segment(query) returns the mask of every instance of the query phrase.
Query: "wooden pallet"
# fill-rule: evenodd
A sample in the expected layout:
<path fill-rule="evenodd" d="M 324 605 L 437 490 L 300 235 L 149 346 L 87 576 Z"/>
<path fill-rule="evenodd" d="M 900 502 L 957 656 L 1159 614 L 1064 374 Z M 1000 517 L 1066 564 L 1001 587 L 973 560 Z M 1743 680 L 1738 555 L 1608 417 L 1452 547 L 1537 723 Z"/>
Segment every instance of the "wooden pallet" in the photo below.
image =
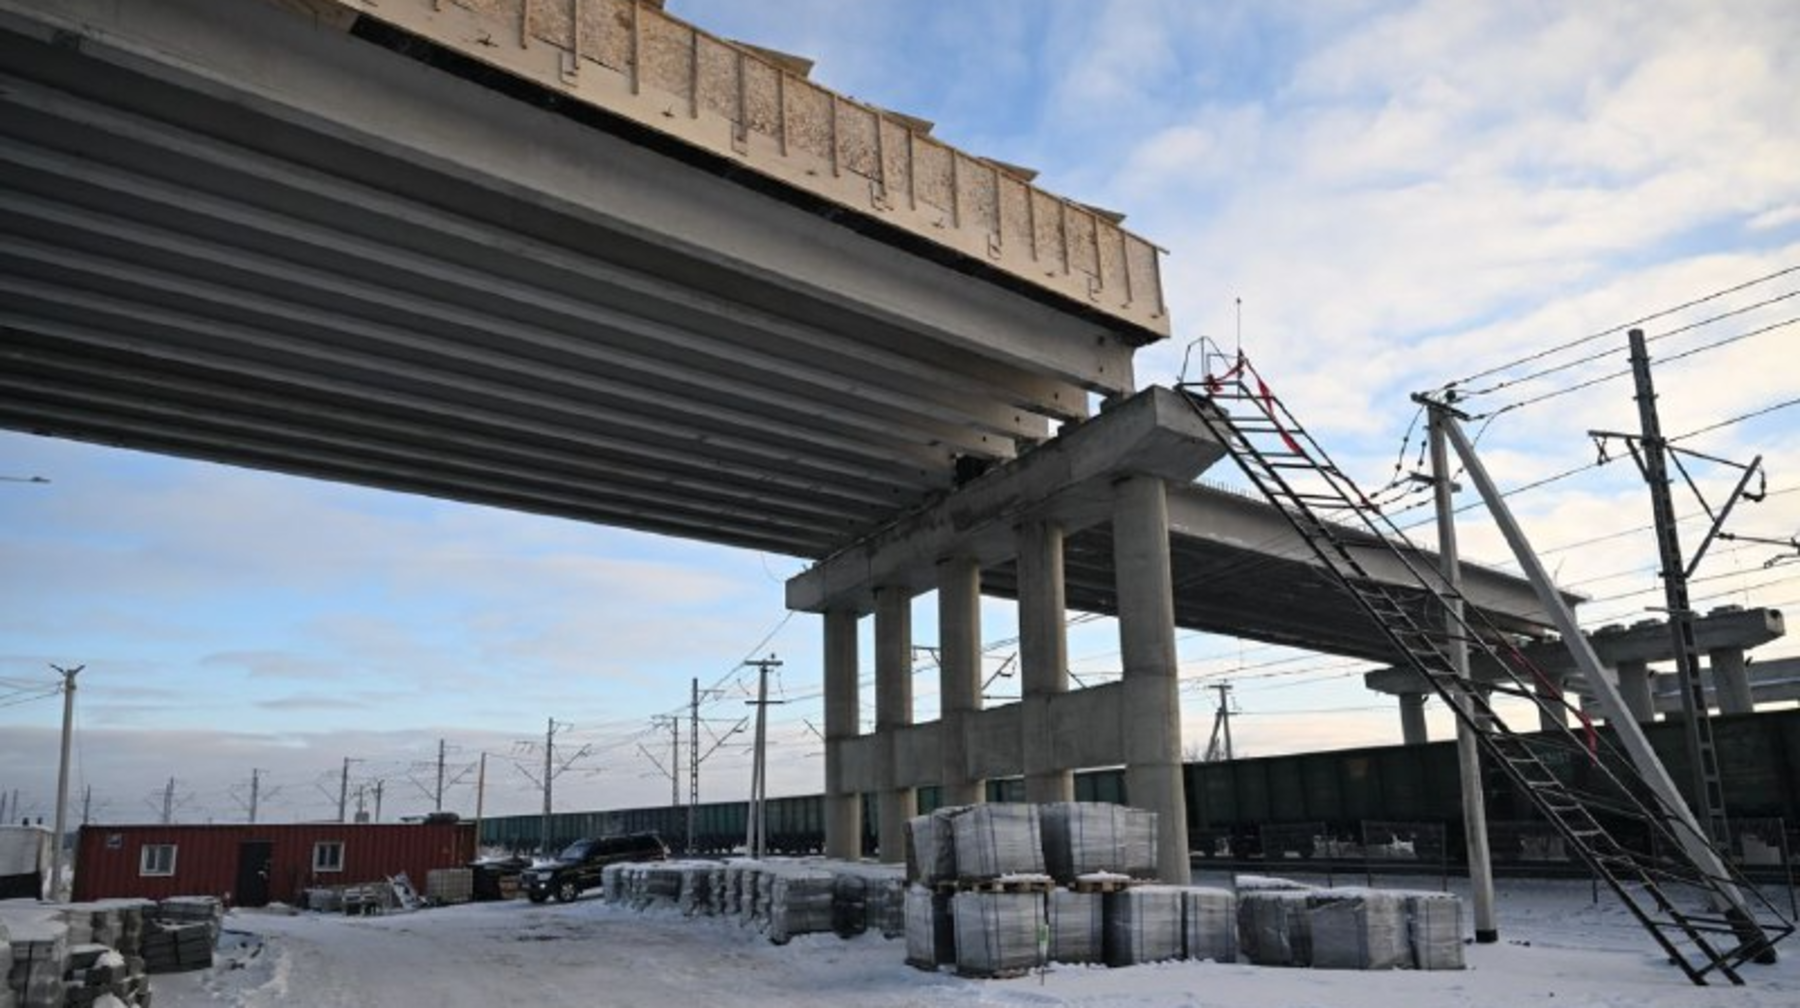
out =
<path fill-rule="evenodd" d="M 1069 884 L 1068 888 L 1072 891 L 1078 893 L 1113 893 L 1123 891 L 1134 885 L 1139 884 L 1139 880 L 1127 878 L 1118 878 L 1114 879 L 1078 879 Z"/>
<path fill-rule="evenodd" d="M 1000 879 L 970 879 L 937 883 L 935 888 L 940 893 L 973 892 L 1008 893 L 1049 893 L 1057 884 L 1052 880 L 1047 878 L 1042 880 Z"/>

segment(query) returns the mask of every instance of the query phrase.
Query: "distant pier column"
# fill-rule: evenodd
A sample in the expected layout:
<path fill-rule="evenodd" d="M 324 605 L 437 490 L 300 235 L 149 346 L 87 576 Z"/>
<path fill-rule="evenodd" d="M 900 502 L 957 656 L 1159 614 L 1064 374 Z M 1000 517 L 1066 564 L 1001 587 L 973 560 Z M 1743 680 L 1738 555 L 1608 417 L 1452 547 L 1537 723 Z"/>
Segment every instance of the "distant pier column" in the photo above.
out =
<path fill-rule="evenodd" d="M 1158 813 L 1158 878 L 1165 883 L 1186 885 L 1191 875 L 1181 757 L 1181 737 L 1166 485 L 1160 479 L 1134 475 L 1116 483 L 1113 516 L 1114 552 L 1118 619 L 1123 666 L 1122 732 L 1125 740 L 1126 786 L 1129 803 Z"/>
<path fill-rule="evenodd" d="M 1407 745 L 1422 745 L 1428 743 L 1429 739 L 1424 709 L 1428 697 L 1427 693 L 1400 693 L 1398 697 L 1403 737 L 1403 743 Z"/>
<path fill-rule="evenodd" d="M 982 801 L 983 782 L 970 778 L 967 733 L 970 714 L 980 709 L 981 669 L 980 568 L 976 559 L 956 557 L 938 563 L 940 698 L 941 805 L 966 805 Z"/>
<path fill-rule="evenodd" d="M 1632 659 L 1619 661 L 1616 668 L 1619 692 L 1627 709 L 1639 723 L 1648 723 L 1655 720 L 1655 711 L 1651 685 L 1651 676 L 1647 660 Z"/>
<path fill-rule="evenodd" d="M 916 813 L 916 795 L 910 787 L 900 787 L 901 771 L 898 730 L 913 723 L 911 595 L 904 587 L 888 586 L 875 589 L 876 732 L 878 739 L 881 789 L 878 802 L 878 855 L 883 862 L 904 861 L 904 823 Z"/>
<path fill-rule="evenodd" d="M 862 857 L 862 798 L 860 793 L 846 789 L 842 784 L 844 773 L 842 746 L 860 733 L 860 714 L 858 638 L 858 616 L 854 611 L 838 609 L 825 612 L 823 621 L 824 643 L 825 729 L 826 745 L 825 841 L 827 857 L 852 860 Z"/>
<path fill-rule="evenodd" d="M 1747 671 L 1744 650 L 1740 647 L 1725 647 L 1709 651 L 1708 656 L 1716 693 L 1716 702 L 1721 714 L 1751 713 L 1755 705 Z"/>
<path fill-rule="evenodd" d="M 1021 708 L 1021 740 L 1026 802 L 1038 803 L 1074 800 L 1073 771 L 1058 768 L 1050 711 L 1051 697 L 1069 690 L 1067 651 L 1063 529 L 1055 523 L 1032 521 L 1018 528 L 1017 592 L 1022 693 Z"/>

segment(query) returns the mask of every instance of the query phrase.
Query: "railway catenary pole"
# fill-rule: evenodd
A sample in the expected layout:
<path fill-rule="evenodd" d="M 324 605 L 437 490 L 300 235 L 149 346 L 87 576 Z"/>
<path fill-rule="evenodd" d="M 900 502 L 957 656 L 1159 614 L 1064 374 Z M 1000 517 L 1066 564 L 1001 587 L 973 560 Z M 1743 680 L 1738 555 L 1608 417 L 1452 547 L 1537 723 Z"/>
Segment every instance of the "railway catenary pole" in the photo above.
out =
<path fill-rule="evenodd" d="M 68 782 L 70 765 L 76 676 L 84 669 L 84 665 L 66 669 L 51 665 L 63 678 L 63 715 L 61 737 L 61 748 L 55 809 L 49 896 L 52 901 L 58 900 L 62 891 L 62 874 L 68 799 Z"/>
<path fill-rule="evenodd" d="M 1457 722 L 1457 748 L 1475 935 L 1478 944 L 1498 942 L 1493 879 L 1479 751 L 1475 732 L 1468 722 L 1459 718 Z M 1452 498 L 1454 487 L 1448 465 L 1448 450 L 1443 426 L 1447 418 L 1439 407 L 1428 406 L 1428 437 L 1441 569 L 1448 587 L 1444 598 L 1447 651 L 1453 670 L 1460 679 L 1470 679 L 1468 644 L 1464 637 L 1460 564 Z"/>

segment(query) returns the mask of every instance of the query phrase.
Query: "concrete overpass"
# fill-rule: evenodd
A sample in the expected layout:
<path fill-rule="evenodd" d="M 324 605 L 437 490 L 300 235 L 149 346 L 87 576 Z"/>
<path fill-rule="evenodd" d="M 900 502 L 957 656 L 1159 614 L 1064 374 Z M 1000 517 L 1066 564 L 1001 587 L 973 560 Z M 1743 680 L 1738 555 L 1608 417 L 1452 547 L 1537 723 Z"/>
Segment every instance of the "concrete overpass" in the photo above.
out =
<path fill-rule="evenodd" d="M 846 842 L 856 793 L 883 793 L 883 848 L 892 856 L 910 788 L 934 775 L 955 795 L 986 774 L 1025 772 L 1033 797 L 1066 797 L 1072 766 L 1127 762 L 1135 801 L 1163 812 L 1169 877 L 1186 877 L 1173 630 L 1177 625 L 1376 659 L 1386 646 L 1312 566 L 1281 517 L 1257 502 L 1189 484 L 1219 453 L 1168 391 L 1138 391 L 1132 352 L 1168 334 L 1156 249 L 1108 213 L 1038 190 L 1027 171 L 941 145 L 921 120 L 861 104 L 810 83 L 802 61 L 709 36 L 643 0 L 0 0 L 0 427 L 429 495 L 819 560 L 790 590 L 790 605 L 825 613 L 834 843 Z M 980 652 L 966 613 L 980 591 L 1020 597 L 1026 698 L 1015 714 L 974 715 L 928 739 L 910 723 L 908 598 L 933 587 L 947 601 L 945 663 L 963 677 Z M 1120 616 L 1127 678 L 1115 690 L 1068 702 L 1061 629 L 1068 607 Z M 878 731 L 861 742 L 853 690 L 855 621 L 876 614 Z M 1471 570 L 1471 590 L 1510 630 L 1541 633 L 1535 601 L 1516 580 Z M 1111 728 L 1083 738 L 1083 726 L 1108 708 Z M 926 762 L 924 751 L 966 754 L 958 765 Z"/>

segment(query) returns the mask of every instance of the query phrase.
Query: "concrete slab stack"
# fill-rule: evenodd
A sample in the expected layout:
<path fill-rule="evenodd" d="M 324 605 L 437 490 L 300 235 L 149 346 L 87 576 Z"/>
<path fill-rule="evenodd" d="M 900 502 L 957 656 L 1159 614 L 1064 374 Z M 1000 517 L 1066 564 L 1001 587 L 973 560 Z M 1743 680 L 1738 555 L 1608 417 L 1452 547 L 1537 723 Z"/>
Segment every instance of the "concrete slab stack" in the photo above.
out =
<path fill-rule="evenodd" d="M 1104 962 L 1104 894 L 1097 892 L 1079 892 L 1057 888 L 1048 894 L 1046 900 L 1046 916 L 1049 928 L 1049 957 L 1052 962 L 1075 964 L 1095 964 Z"/>
<path fill-rule="evenodd" d="M 1183 947 L 1186 958 L 1234 964 L 1238 957 L 1236 895 L 1228 890 L 1203 887 L 1189 887 L 1183 890 Z"/>
<path fill-rule="evenodd" d="M 955 852 L 955 873 L 958 880 L 966 882 L 992 880 L 1010 876 L 1045 876 L 1043 841 L 1037 806 L 1023 803 L 998 803 L 973 806 L 950 820 Z"/>
<path fill-rule="evenodd" d="M 1110 966 L 1124 966 L 1180 958 L 1184 954 L 1183 911 L 1184 888 L 1164 885 L 1144 885 L 1104 894 L 1105 931 L 1105 963 Z"/>
<path fill-rule="evenodd" d="M 1034 892 L 962 891 L 952 897 L 956 970 L 961 975 L 975 977 L 997 977 L 1016 976 L 1047 961 L 1049 939 L 1044 894 Z"/>
<path fill-rule="evenodd" d="M 21 911 L 8 914 L 6 924 L 11 963 L 7 978 L 7 984 L 19 1008 L 62 1008 L 64 995 L 64 978 L 69 965 L 68 927 L 52 913 L 33 914 Z"/>
<path fill-rule="evenodd" d="M 836 879 L 831 871 L 802 864 L 775 863 L 764 866 L 763 875 L 767 880 L 768 899 L 765 932 L 773 943 L 784 944 L 797 934 L 831 932 L 833 925 L 833 901 Z"/>
<path fill-rule="evenodd" d="M 1407 897 L 1400 893 L 1364 889 L 1331 901 L 1316 903 L 1309 911 L 1309 928 L 1312 940 L 1312 964 L 1315 968 L 1364 970 L 1405 968 L 1413 965 L 1408 922 Z"/>
<path fill-rule="evenodd" d="M 918 968 L 932 970 L 956 961 L 954 930 L 950 893 L 936 891 L 923 885 L 913 884 L 906 889 L 904 908 L 905 916 L 906 962 Z"/>
<path fill-rule="evenodd" d="M 1081 875 L 1100 872 L 1121 874 L 1139 878 L 1155 878 L 1157 865 L 1157 815 L 1153 812 L 1107 803 L 1085 802 L 1056 802 L 1039 806 L 1045 868 L 1059 883 L 1071 883 Z"/>
<path fill-rule="evenodd" d="M 1462 937 L 1460 897 L 1441 893 L 1413 892 L 1404 894 L 1408 928 L 1408 940 L 1414 964 L 1418 969 L 1464 969 L 1464 947 Z"/>
<path fill-rule="evenodd" d="M 1241 952 L 1254 964 L 1273 966 L 1304 966 L 1310 963 L 1310 935 L 1307 916 L 1311 891 L 1304 888 L 1254 888 L 1246 891 L 1240 888 L 1238 895 L 1238 933 Z"/>
<path fill-rule="evenodd" d="M 958 876 L 952 821 L 970 809 L 965 806 L 938 808 L 930 814 L 910 818 L 905 825 L 905 859 L 908 878 L 926 885 L 955 881 Z"/>
<path fill-rule="evenodd" d="M 872 930 L 887 938 L 897 937 L 906 931 L 905 898 L 906 882 L 904 869 L 897 865 L 829 862 L 828 866 L 835 876 L 834 905 L 834 932 L 846 937 Z"/>

